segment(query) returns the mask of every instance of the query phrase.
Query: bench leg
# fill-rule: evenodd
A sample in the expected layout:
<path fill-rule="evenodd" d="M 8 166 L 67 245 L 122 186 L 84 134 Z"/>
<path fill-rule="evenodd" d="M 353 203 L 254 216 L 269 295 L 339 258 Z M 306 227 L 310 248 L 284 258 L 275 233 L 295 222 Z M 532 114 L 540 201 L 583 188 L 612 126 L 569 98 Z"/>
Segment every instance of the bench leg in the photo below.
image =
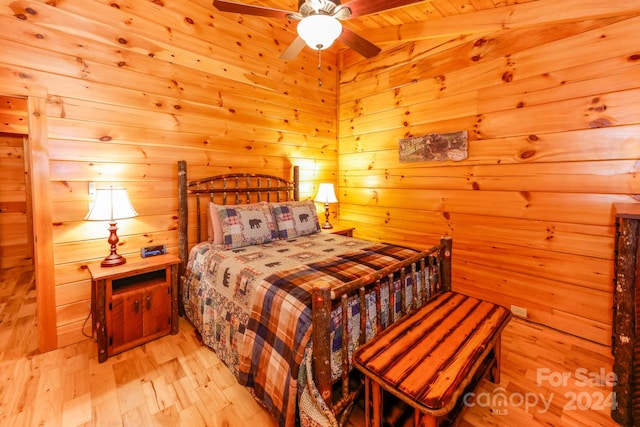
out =
<path fill-rule="evenodd" d="M 382 389 L 379 384 L 369 378 L 370 377 L 365 376 L 365 427 L 381 427 L 382 415 Z"/>
<path fill-rule="evenodd" d="M 415 410 L 414 414 L 414 426 L 419 427 L 438 427 L 438 417 L 431 415 L 422 413 L 418 410 Z"/>
<path fill-rule="evenodd" d="M 500 364 L 501 356 L 501 334 L 499 334 L 494 341 L 493 347 L 494 355 L 495 359 L 493 368 L 490 371 L 490 376 L 489 380 L 496 384 L 500 384 L 500 374 L 501 368 Z"/>

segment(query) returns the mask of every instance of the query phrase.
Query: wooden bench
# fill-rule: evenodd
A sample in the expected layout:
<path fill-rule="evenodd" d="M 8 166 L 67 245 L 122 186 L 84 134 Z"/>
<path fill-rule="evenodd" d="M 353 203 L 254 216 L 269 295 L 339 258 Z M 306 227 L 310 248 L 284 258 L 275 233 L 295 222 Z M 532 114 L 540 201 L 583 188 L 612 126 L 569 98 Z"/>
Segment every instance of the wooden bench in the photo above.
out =
<path fill-rule="evenodd" d="M 500 342 L 501 332 L 511 318 L 510 311 L 501 306 L 457 293 L 448 291 L 439 295 L 422 307 L 398 322 L 359 348 L 354 355 L 354 366 L 365 374 L 365 426 L 382 426 L 383 400 L 382 390 L 389 392 L 413 408 L 414 426 L 435 426 L 451 412 L 469 387 L 474 387 L 476 382 L 487 373 L 491 373 L 493 382 L 499 382 Z"/>

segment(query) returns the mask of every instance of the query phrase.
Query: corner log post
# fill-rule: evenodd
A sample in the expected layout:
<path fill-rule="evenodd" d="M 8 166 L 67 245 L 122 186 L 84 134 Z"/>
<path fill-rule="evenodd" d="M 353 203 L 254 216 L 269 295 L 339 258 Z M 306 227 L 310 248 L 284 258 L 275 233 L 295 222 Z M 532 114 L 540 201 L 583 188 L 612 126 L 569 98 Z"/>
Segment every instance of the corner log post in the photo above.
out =
<path fill-rule="evenodd" d="M 611 407 L 611 415 L 614 421 L 625 427 L 637 425 L 640 415 L 634 403 L 640 399 L 635 392 L 634 382 L 636 381 L 637 371 L 636 349 L 638 345 L 636 333 L 636 293 L 640 291 L 636 289 L 637 278 L 640 253 L 640 246 L 638 242 L 640 234 L 640 221 L 622 217 L 616 219 L 616 223 L 614 275 L 612 342 L 611 352 L 614 357 L 613 368 L 615 379 L 613 390 L 616 405 Z"/>
<path fill-rule="evenodd" d="M 187 259 L 188 259 L 188 225 L 187 180 L 187 163 L 183 160 L 177 161 L 178 169 L 178 200 L 179 204 L 178 209 L 178 255 L 181 260 L 177 273 L 178 277 L 178 297 L 179 316 L 184 316 L 184 308 L 182 294 L 182 284 L 184 280 Z"/>

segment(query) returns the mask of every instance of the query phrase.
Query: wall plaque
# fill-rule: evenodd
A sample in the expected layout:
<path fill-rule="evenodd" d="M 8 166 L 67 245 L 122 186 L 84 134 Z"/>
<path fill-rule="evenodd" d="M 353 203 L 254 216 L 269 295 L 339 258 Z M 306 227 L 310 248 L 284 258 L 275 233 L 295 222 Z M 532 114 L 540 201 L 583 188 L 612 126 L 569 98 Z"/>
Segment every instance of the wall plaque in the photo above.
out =
<path fill-rule="evenodd" d="M 446 160 L 459 161 L 463 160 L 467 158 L 467 146 L 468 136 L 467 131 L 460 131 L 449 133 L 433 133 L 418 137 L 404 138 L 399 140 L 399 158 L 400 162 L 437 161 L 442 161 Z"/>

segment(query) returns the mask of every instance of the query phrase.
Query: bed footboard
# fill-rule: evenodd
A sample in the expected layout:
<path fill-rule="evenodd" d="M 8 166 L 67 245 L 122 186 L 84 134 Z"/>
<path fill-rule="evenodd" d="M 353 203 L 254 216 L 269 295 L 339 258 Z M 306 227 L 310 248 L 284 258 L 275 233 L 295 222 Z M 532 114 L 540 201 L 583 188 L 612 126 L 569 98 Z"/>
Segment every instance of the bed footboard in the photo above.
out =
<path fill-rule="evenodd" d="M 440 293 L 451 290 L 451 260 L 452 238 L 445 235 L 438 245 L 372 274 L 364 276 L 343 285 L 338 288 L 330 289 L 327 283 L 318 283 L 313 288 L 312 304 L 313 340 L 313 358 L 314 380 L 322 398 L 338 419 L 342 418 L 343 413 L 354 401 L 361 385 L 354 389 L 350 382 L 350 365 L 348 344 L 341 347 L 342 359 L 340 392 L 334 400 L 334 386 L 331 373 L 331 313 L 334 308 L 342 305 L 342 343 L 350 343 L 353 333 L 348 331 L 348 299 L 355 297 L 359 299 L 360 307 L 359 345 L 363 344 L 366 338 L 367 305 L 365 299 L 368 292 L 375 292 L 376 334 L 382 331 L 382 313 L 385 308 L 381 306 L 380 297 L 382 282 L 392 283 L 399 278 L 401 282 L 399 311 L 396 316 L 387 316 L 388 320 L 386 327 L 408 314 L 421 307 Z M 406 274 L 411 274 L 411 299 L 406 298 Z M 389 292 L 389 307 L 397 307 L 395 296 L 396 292 Z"/>

